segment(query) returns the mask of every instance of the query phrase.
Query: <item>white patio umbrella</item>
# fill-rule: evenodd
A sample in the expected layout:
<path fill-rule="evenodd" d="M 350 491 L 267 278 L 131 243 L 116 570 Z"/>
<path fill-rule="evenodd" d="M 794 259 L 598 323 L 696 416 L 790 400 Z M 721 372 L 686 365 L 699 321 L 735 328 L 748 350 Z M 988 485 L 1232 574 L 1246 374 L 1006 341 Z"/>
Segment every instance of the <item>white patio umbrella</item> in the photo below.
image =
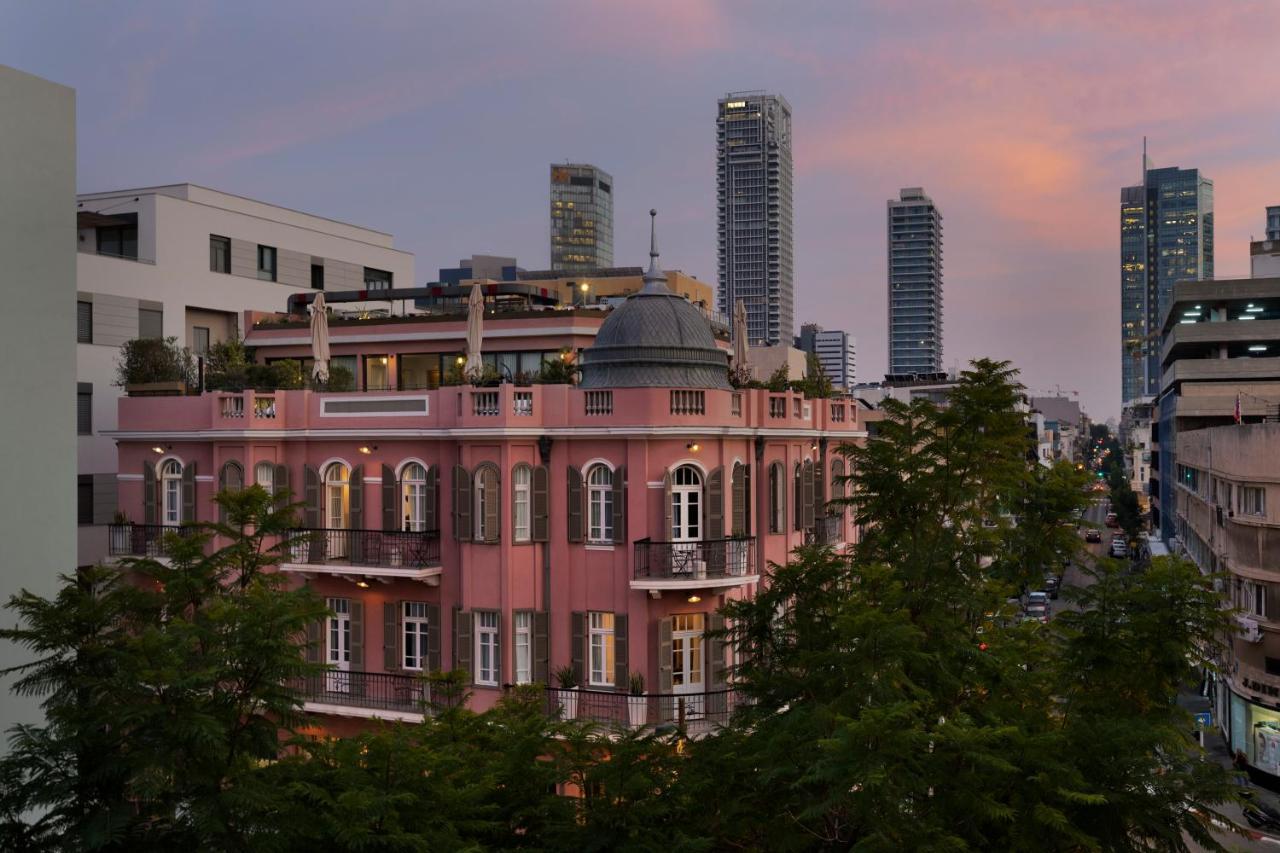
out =
<path fill-rule="evenodd" d="M 747 315 L 744 300 L 739 299 L 736 303 L 733 320 L 733 349 L 734 371 L 744 381 L 750 377 L 749 352 L 748 346 Z"/>
<path fill-rule="evenodd" d="M 475 379 L 483 374 L 483 364 L 481 356 L 482 330 L 484 304 L 480 286 L 472 285 L 469 297 L 468 306 L 466 343 L 467 353 L 464 374 L 468 379 Z"/>
<path fill-rule="evenodd" d="M 323 292 L 317 294 L 311 308 L 311 344 L 314 360 L 313 376 L 316 381 L 323 382 L 328 381 L 330 353 L 327 313 Z"/>

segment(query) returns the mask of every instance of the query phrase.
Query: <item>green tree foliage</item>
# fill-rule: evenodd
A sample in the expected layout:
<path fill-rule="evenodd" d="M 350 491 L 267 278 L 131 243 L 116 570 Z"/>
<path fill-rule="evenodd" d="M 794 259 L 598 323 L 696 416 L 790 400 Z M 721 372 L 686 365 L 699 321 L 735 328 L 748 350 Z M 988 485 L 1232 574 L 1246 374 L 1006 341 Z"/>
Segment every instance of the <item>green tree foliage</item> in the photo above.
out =
<path fill-rule="evenodd" d="M 834 385 L 822 366 L 821 362 L 815 354 L 811 353 L 807 355 L 806 376 L 791 383 L 793 389 L 802 392 L 807 399 L 823 399 L 832 397 L 834 393 Z"/>
<path fill-rule="evenodd" d="M 176 337 L 161 338 L 139 338 L 126 341 L 121 347 L 117 362 L 117 378 L 115 384 L 122 387 L 138 384 L 170 382 L 183 382 L 192 387 L 196 382 L 195 362 L 189 349 L 178 345 Z"/>
<path fill-rule="evenodd" d="M 13 670 L 17 692 L 42 697 L 45 724 L 20 727 L 11 732 L 10 751 L 0 762 L 6 849 L 95 850 L 254 849 L 258 828 L 241 821 L 245 801 L 268 792 L 253 781 L 259 765 L 279 755 L 279 733 L 300 723 L 301 698 L 292 686 L 317 668 L 301 657 L 296 640 L 324 610 L 309 589 L 289 590 L 282 575 L 264 570 L 278 561 L 285 544 L 266 544 L 293 525 L 293 510 L 257 487 L 217 496 L 227 523 L 193 528 L 167 540 L 170 562 L 131 558 L 120 568 L 90 567 L 67 579 L 52 601 L 25 591 L 9 601 L 21 627 L 0 631 L 0 636 L 30 649 L 36 660 Z M 207 555 L 214 530 L 230 537 L 230 544 Z M 28 825 L 23 814 L 38 816 Z"/>
<path fill-rule="evenodd" d="M 1210 847 L 1201 819 L 1229 796 L 1225 771 L 1196 757 L 1188 721 L 1174 703 L 1177 687 L 1192 674 L 1188 654 L 1204 654 L 1222 633 L 1218 603 L 1208 583 L 1178 565 L 1125 579 L 1125 594 L 1107 597 L 1109 615 L 1050 624 L 1020 623 L 1006 597 L 1076 543 L 1066 531 L 1085 499 L 1083 478 L 1067 466 L 1047 470 L 1026 461 L 1027 433 L 1014 374 L 1002 363 L 979 361 L 965 374 L 943 410 L 928 402 L 888 403 L 878 439 L 861 448 L 843 448 L 854 470 L 852 506 L 867 532 L 851 558 L 824 550 L 802 550 L 789 565 L 777 567 L 755 598 L 725 606 L 743 662 L 735 675 L 752 701 L 729 734 L 698 743 L 682 780 L 688 798 L 712 804 L 713 847 L 780 850 L 1181 850 L 1185 833 Z M 1113 645 L 1120 624 L 1129 636 Z"/>

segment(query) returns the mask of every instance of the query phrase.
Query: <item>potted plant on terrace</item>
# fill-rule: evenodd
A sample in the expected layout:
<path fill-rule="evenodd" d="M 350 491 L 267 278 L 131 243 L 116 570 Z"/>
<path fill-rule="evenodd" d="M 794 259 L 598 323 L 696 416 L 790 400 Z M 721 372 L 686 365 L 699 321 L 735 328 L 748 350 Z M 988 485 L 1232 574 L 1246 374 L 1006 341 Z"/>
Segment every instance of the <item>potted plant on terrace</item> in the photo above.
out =
<path fill-rule="evenodd" d="M 127 341 L 121 347 L 117 367 L 117 379 L 115 384 L 125 388 L 130 395 L 182 395 L 196 383 L 194 360 L 189 349 L 178 346 L 176 337 L 162 338 L 139 338 Z"/>
<path fill-rule="evenodd" d="M 563 719 L 570 720 L 575 719 L 577 715 L 579 679 L 572 665 L 565 665 L 556 670 L 555 676 L 560 688 L 559 701 L 561 706 Z"/>
<path fill-rule="evenodd" d="M 645 690 L 645 683 L 643 675 L 638 672 L 631 672 L 628 679 L 629 695 L 627 699 L 629 724 L 635 729 L 646 724 L 647 720 L 647 698 L 644 694 Z"/>

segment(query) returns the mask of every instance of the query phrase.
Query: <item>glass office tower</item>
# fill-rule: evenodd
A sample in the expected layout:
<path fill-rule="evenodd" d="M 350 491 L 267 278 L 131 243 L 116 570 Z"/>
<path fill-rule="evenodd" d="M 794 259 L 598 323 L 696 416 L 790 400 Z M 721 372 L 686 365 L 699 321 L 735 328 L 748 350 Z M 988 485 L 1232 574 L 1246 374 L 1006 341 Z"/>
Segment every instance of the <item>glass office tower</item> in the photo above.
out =
<path fill-rule="evenodd" d="M 790 106 L 783 96 L 754 91 L 733 93 L 718 101 L 717 126 L 718 279 L 717 305 L 720 311 L 731 317 L 739 300 L 745 303 L 750 344 L 791 344 L 794 328 L 793 259 L 793 185 Z"/>
<path fill-rule="evenodd" d="M 1161 379 L 1159 330 L 1176 282 L 1214 278 L 1213 184 L 1196 169 L 1167 168 L 1144 170 L 1144 184 L 1121 189 L 1122 401 L 1127 404 L 1136 398 L 1157 396 Z"/>
<path fill-rule="evenodd" d="M 550 168 L 550 269 L 560 271 L 579 272 L 613 266 L 613 179 L 609 174 L 589 164 L 552 164 Z"/>
<path fill-rule="evenodd" d="M 899 199 L 887 201 L 887 234 L 889 374 L 894 375 L 938 373 L 942 371 L 942 344 L 943 326 L 942 217 L 931 199 L 919 187 L 901 189 Z"/>

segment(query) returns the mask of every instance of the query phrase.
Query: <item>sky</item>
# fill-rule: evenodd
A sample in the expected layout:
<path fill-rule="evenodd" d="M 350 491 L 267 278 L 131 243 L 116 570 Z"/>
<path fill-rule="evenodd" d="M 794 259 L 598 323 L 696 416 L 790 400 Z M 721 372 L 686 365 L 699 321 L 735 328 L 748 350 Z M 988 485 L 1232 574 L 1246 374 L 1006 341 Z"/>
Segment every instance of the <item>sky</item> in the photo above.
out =
<path fill-rule="evenodd" d="M 1265 206 L 1280 202 L 1280 2 L 1158 0 L 1092 4 L 1073 0 L 853 0 L 794 3 L 699 0 L 563 2 L 156 2 L 106 3 L 0 0 L 0 62 L 77 89 L 78 185 L 85 192 L 187 181 L 390 232 L 397 247 L 415 253 L 418 284 L 473 253 L 515 255 L 526 269 L 549 266 L 548 165 L 568 160 L 594 163 L 615 176 L 615 264 L 643 265 L 647 257 L 647 210 L 656 206 L 662 264 L 716 282 L 715 101 L 732 90 L 764 89 L 785 94 L 793 108 L 796 319 L 855 334 L 859 380 L 878 380 L 886 369 L 885 203 L 903 186 L 924 186 L 944 216 L 944 367 L 985 356 L 1011 360 L 1032 392 L 1075 394 L 1096 421 L 1119 415 L 1119 189 L 1140 180 L 1143 136 L 1156 166 L 1199 167 L 1215 184 L 1217 277 L 1248 275 L 1248 239 L 1262 234 Z"/>

